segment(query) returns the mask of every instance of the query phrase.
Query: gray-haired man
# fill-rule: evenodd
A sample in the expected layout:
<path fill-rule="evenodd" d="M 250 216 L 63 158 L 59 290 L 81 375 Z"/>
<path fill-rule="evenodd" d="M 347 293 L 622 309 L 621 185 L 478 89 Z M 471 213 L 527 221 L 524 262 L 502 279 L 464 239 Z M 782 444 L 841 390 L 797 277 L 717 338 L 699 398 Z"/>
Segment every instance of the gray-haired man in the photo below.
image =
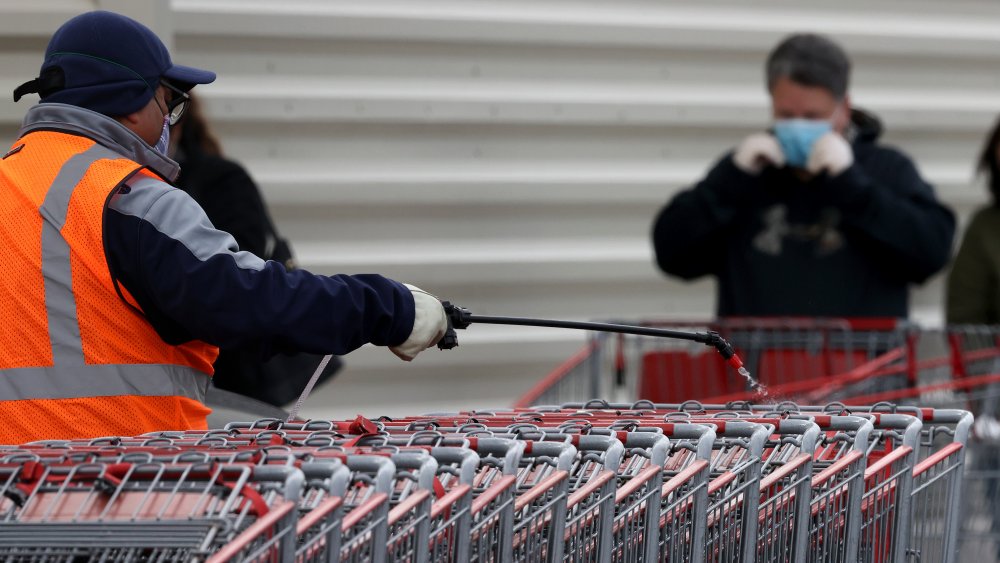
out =
<path fill-rule="evenodd" d="M 955 227 L 954 215 L 937 201 L 931 186 L 922 179 L 912 161 L 900 151 L 876 144 L 883 127 L 873 115 L 852 107 L 848 89 L 851 62 L 839 45 L 820 35 L 800 34 L 786 38 L 771 52 L 766 64 L 767 87 L 771 97 L 773 121 L 767 130 L 752 134 L 721 159 L 698 185 L 677 195 L 654 220 L 653 239 L 658 264 L 664 272 L 689 280 L 709 274 L 718 277 L 718 316 L 768 316 L 906 317 L 908 313 L 908 285 L 922 282 L 947 264 Z"/>

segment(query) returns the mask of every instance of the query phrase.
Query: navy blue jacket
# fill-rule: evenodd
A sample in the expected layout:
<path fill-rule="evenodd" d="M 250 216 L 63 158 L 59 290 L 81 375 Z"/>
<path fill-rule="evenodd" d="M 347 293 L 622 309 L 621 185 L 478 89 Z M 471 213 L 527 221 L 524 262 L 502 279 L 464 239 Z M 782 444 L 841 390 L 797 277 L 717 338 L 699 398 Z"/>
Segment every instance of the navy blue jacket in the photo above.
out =
<path fill-rule="evenodd" d="M 875 144 L 882 128 L 875 118 L 858 110 L 853 114 L 855 164 L 834 178 L 824 174 L 804 181 L 787 168 L 767 168 L 756 178 L 735 167 L 730 154 L 725 155 L 696 187 L 678 194 L 656 217 L 652 235 L 658 266 L 665 272 L 688 280 L 711 274 L 718 279 L 718 316 L 768 316 L 906 317 L 908 313 L 908 285 L 924 281 L 947 263 L 955 229 L 954 215 L 936 200 L 932 187 L 923 180 L 910 159 L 897 150 Z"/>
<path fill-rule="evenodd" d="M 404 285 L 378 275 L 315 275 L 303 270 L 287 271 L 282 264 L 240 251 L 232 235 L 214 228 L 204 212 L 188 194 L 167 182 L 177 176 L 177 164 L 152 150 L 144 141 L 111 118 L 76 106 L 41 103 L 28 110 L 21 134 L 40 128 L 87 136 L 160 174 L 165 181 L 131 181 L 118 186 L 108 186 L 110 194 L 103 214 L 103 239 L 110 273 L 135 299 L 158 334 L 171 345 L 198 339 L 220 347 L 257 346 L 265 357 L 281 351 L 344 354 L 365 344 L 398 345 L 407 339 L 413 327 L 414 306 L 411 292 Z"/>

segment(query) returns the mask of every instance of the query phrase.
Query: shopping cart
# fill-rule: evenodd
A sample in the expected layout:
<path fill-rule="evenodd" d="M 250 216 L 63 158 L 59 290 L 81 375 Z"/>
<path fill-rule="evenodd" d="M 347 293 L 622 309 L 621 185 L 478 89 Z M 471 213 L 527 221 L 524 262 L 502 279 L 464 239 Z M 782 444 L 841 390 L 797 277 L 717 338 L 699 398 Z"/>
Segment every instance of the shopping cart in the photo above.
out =
<path fill-rule="evenodd" d="M 911 519 L 913 523 L 908 555 L 918 561 L 950 561 L 956 553 L 960 527 L 959 515 L 963 496 L 963 473 L 965 469 L 966 448 L 973 418 L 968 411 L 935 409 L 918 409 L 924 423 L 918 464 L 914 469 Z"/>
<path fill-rule="evenodd" d="M 174 465 L 158 463 L 77 464 L 57 465 L 29 462 L 0 466 L 2 497 L 0 508 L 0 555 L 22 561 L 69 560 L 80 558 L 95 560 L 152 560 L 176 561 L 210 557 L 228 544 L 238 544 L 240 548 L 221 553 L 217 557 L 264 557 L 289 561 L 294 553 L 295 509 L 304 479 L 302 472 L 294 468 L 272 466 L 254 467 L 239 465 Z"/>
<path fill-rule="evenodd" d="M 841 389 L 824 389 L 824 393 L 839 393 L 843 397 L 895 388 L 917 380 L 916 353 L 919 331 L 912 325 L 896 319 L 811 319 L 730 318 L 711 322 L 641 321 L 637 325 L 691 331 L 715 331 L 730 342 L 752 375 L 769 388 L 777 384 L 785 396 L 798 397 L 824 386 L 833 375 L 846 382 Z M 526 407 L 535 404 L 557 404 L 599 397 L 619 398 L 631 401 L 646 399 L 661 403 L 678 403 L 689 399 L 725 402 L 727 397 L 746 398 L 747 382 L 730 371 L 712 350 L 692 342 L 628 334 L 597 333 L 584 347 L 516 401 L 515 406 Z M 810 396 L 809 401 L 828 401 L 830 397 Z"/>

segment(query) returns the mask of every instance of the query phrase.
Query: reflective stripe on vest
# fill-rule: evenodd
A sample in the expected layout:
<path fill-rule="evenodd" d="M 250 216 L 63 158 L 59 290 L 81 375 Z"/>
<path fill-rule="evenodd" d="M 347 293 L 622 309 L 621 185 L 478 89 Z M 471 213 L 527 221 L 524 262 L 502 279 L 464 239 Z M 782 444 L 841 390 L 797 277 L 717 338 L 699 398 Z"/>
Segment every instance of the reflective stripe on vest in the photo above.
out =
<path fill-rule="evenodd" d="M 35 399 L 57 399 L 128 395 L 135 396 L 173 396 L 188 397 L 203 403 L 210 379 L 205 374 L 185 366 L 159 365 L 154 364 L 118 365 L 103 365 L 83 365 L 70 370 L 46 367 L 8 369 L 0 371 L 0 397 L 8 398 L 21 397 Z"/>
<path fill-rule="evenodd" d="M 45 303 L 49 324 L 49 332 L 54 364 L 61 367 L 85 366 L 78 322 L 75 298 L 73 294 L 69 245 L 60 233 L 65 223 L 71 195 L 91 165 L 98 160 L 104 158 L 113 159 L 121 156 L 98 144 L 94 144 L 91 148 L 70 158 L 62 167 L 48 190 L 40 211 L 44 221 L 42 228 L 42 267 L 45 289 Z"/>

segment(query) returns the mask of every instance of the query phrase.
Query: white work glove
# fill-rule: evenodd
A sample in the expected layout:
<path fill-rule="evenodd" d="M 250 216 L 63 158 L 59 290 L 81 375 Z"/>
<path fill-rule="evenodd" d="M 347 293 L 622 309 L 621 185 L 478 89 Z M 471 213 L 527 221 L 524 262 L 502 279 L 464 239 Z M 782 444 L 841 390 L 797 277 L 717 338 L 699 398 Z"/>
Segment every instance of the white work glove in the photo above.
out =
<path fill-rule="evenodd" d="M 402 344 L 389 348 L 393 353 L 404 361 L 412 361 L 418 353 L 436 344 L 444 335 L 448 326 L 446 313 L 439 299 L 415 286 L 408 284 L 403 284 L 411 291 L 414 301 L 414 320 L 413 327 L 409 336 Z"/>
<path fill-rule="evenodd" d="M 807 171 L 815 175 L 825 171 L 832 177 L 839 175 L 852 165 L 854 160 L 852 148 L 845 138 L 839 134 L 831 131 L 820 137 L 813 145 L 806 167 Z"/>
<path fill-rule="evenodd" d="M 732 158 L 735 165 L 740 169 L 750 175 L 759 175 L 766 166 L 780 167 L 784 166 L 786 159 L 778 141 L 773 135 L 766 133 L 756 133 L 745 138 L 735 151 Z"/>

